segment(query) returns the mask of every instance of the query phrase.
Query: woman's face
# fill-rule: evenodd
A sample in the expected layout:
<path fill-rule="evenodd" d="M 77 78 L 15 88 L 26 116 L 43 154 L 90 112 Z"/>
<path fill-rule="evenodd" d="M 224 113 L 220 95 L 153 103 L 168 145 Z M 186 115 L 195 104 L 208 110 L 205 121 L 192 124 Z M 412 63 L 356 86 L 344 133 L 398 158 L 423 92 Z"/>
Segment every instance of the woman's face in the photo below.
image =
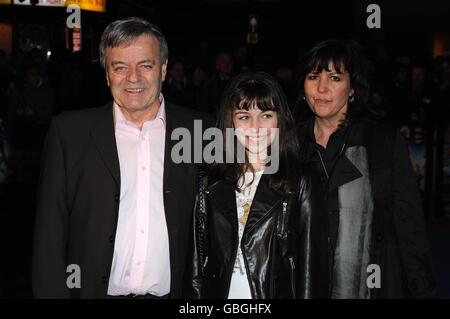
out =
<path fill-rule="evenodd" d="M 304 88 L 306 100 L 311 110 L 317 118 L 329 120 L 343 120 L 347 111 L 349 97 L 353 95 L 355 91 L 351 88 L 350 77 L 348 70 L 338 74 L 333 65 L 329 66 L 330 71 L 324 69 L 319 73 L 310 72 L 305 78 L 304 83 Z"/>
<path fill-rule="evenodd" d="M 277 112 L 273 111 L 262 111 L 256 107 L 247 110 L 243 109 L 235 109 L 233 112 L 233 122 L 237 138 L 242 145 L 243 145 L 249 154 L 262 154 L 266 152 L 268 147 L 273 141 L 276 134 L 271 130 L 278 127 L 278 121 Z"/>

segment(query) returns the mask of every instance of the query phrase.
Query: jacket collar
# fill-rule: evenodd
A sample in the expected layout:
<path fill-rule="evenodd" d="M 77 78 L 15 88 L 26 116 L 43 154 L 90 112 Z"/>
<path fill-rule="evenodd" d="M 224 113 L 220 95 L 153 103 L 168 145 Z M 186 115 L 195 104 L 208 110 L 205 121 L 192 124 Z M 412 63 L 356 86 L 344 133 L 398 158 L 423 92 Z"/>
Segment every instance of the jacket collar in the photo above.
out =
<path fill-rule="evenodd" d="M 363 176 L 359 169 L 352 163 L 346 155 L 349 147 L 362 146 L 367 147 L 369 138 L 367 130 L 362 123 L 358 123 L 350 126 L 347 139 L 343 154 L 337 162 L 332 174 L 328 183 L 329 189 L 332 190 Z"/>
<path fill-rule="evenodd" d="M 267 175 L 263 175 L 261 179 L 255 194 L 251 207 L 248 219 L 245 228 L 245 232 L 249 231 L 261 220 L 281 201 L 285 198 L 286 194 L 273 188 L 269 184 L 269 178 Z"/>
<path fill-rule="evenodd" d="M 245 228 L 244 233 L 249 231 L 261 220 L 281 201 L 286 197 L 286 193 L 280 191 L 273 188 L 269 185 L 269 178 L 265 173 L 261 178 L 256 191 Z M 237 211 L 235 187 L 233 181 L 222 179 L 207 187 L 207 191 L 210 199 L 218 209 L 234 227 L 232 227 L 237 234 Z"/>
<path fill-rule="evenodd" d="M 357 167 L 347 158 L 344 153 L 337 162 L 335 166 L 328 182 L 328 186 L 330 190 L 337 188 L 343 185 L 363 176 Z"/>

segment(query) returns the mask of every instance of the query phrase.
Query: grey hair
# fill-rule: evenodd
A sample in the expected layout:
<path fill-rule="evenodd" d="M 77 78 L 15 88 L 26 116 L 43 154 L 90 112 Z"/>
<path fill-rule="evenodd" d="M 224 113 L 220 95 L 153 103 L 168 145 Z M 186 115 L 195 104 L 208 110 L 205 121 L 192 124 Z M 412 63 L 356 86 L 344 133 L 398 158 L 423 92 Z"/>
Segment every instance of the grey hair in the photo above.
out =
<path fill-rule="evenodd" d="M 160 60 L 162 64 L 166 64 L 168 60 L 168 45 L 165 37 L 161 30 L 155 25 L 143 19 L 135 17 L 129 17 L 121 20 L 117 20 L 108 25 L 102 35 L 99 46 L 100 62 L 103 68 L 106 68 L 106 49 L 130 44 L 140 36 L 144 35 L 156 37 L 160 45 Z"/>

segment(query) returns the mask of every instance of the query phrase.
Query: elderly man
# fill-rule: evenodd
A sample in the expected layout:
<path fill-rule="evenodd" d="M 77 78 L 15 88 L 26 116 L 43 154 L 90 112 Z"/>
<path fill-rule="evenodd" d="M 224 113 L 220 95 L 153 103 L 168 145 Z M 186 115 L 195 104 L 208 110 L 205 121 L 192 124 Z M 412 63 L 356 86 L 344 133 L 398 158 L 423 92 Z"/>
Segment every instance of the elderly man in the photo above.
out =
<path fill-rule="evenodd" d="M 193 132 L 195 119 L 206 120 L 203 115 L 165 102 L 160 90 L 167 73 L 168 47 L 165 37 L 155 25 L 138 18 L 128 18 L 111 23 L 103 33 L 100 45 L 100 57 L 113 100 L 105 106 L 54 116 L 46 141 L 38 195 L 33 260 L 33 293 L 37 298 L 104 298 L 108 297 L 169 298 L 180 298 L 197 176 L 197 165 L 193 163 L 179 163 L 171 158 L 171 149 L 175 143 L 170 136 L 176 127 L 183 127 Z"/>

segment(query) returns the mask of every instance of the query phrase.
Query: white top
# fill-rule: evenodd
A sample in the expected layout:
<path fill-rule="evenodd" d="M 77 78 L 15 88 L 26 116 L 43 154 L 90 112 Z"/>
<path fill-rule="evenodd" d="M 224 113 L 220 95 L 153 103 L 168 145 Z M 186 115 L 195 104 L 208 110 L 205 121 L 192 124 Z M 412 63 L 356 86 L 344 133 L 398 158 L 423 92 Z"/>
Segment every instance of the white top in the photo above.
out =
<path fill-rule="evenodd" d="M 262 175 L 263 171 L 257 171 L 254 176 L 254 180 L 251 185 L 247 185 L 252 181 L 253 174 L 249 172 L 245 173 L 244 179 L 245 179 L 243 186 L 241 188 L 241 192 L 236 191 L 237 216 L 238 218 L 238 230 L 239 242 L 236 259 L 231 280 L 231 282 L 228 299 L 252 299 L 247 273 L 241 249 L 241 241 L 252 203 L 256 190 Z M 239 182 L 241 186 L 242 179 Z"/>

